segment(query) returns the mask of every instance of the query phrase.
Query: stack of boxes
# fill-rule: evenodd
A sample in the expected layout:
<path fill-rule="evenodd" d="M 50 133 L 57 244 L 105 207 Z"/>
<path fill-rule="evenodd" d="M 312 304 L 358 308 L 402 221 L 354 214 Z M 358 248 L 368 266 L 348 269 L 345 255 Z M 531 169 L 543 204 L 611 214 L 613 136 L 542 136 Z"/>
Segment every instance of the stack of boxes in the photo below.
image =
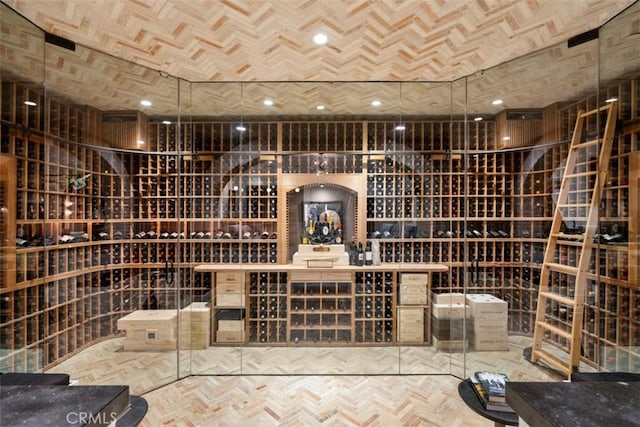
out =
<path fill-rule="evenodd" d="M 207 302 L 194 302 L 180 311 L 180 345 L 181 349 L 205 349 L 209 346 L 210 340 L 210 309 Z"/>
<path fill-rule="evenodd" d="M 464 351 L 468 349 L 468 341 L 467 337 L 472 327 L 472 319 L 469 318 L 469 314 L 468 308 L 465 303 L 465 296 L 461 293 L 446 293 L 442 294 L 434 294 L 432 306 L 432 336 L 433 344 L 436 350 L 453 352 L 460 351 Z M 467 330 L 467 336 L 465 336 L 464 331 L 465 323 Z"/>
<path fill-rule="evenodd" d="M 489 294 L 470 294 L 466 296 L 466 301 L 473 320 L 473 328 L 471 329 L 470 340 L 475 351 L 485 351 L 508 350 L 507 340 L 508 310 L 507 302 Z"/>
<path fill-rule="evenodd" d="M 175 350 L 177 339 L 177 313 L 175 309 L 171 310 L 137 310 L 117 320 L 117 329 L 126 331 L 126 337 L 123 347 L 125 351 L 156 350 L 160 351 L 167 350 Z"/>
<path fill-rule="evenodd" d="M 425 331 L 429 330 L 428 325 L 425 326 L 425 311 L 428 306 L 428 293 L 429 275 L 422 273 L 404 273 L 400 275 L 399 292 L 399 301 L 397 321 L 398 321 L 398 342 L 405 343 L 422 343 L 430 341 L 425 338 Z M 428 316 L 426 320 L 428 323 Z"/>
<path fill-rule="evenodd" d="M 245 306 L 245 273 L 241 272 L 216 272 L 215 291 L 216 300 L 215 305 L 214 327 L 215 329 L 215 342 L 244 342 L 245 338 L 245 322 L 243 318 L 243 310 Z"/>

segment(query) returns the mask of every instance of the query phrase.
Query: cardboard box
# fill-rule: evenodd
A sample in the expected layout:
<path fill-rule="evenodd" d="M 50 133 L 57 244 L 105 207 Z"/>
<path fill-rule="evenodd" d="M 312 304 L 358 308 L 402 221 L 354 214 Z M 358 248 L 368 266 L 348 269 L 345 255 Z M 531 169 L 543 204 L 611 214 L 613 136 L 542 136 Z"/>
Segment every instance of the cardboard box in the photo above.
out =
<path fill-rule="evenodd" d="M 418 285 L 423 285 L 426 287 L 429 283 L 429 274 L 423 273 L 401 273 L 400 278 L 400 285 L 409 285 L 413 284 Z"/>
<path fill-rule="evenodd" d="M 489 294 L 468 294 L 466 297 L 466 302 L 469 307 L 472 317 L 477 318 L 483 317 L 486 318 L 501 318 L 507 315 L 508 307 L 506 301 L 501 300 Z"/>
<path fill-rule="evenodd" d="M 236 282 L 237 283 L 216 283 L 216 287 L 215 289 L 217 295 L 221 294 L 238 293 L 243 293 L 244 289 L 244 285 Z"/>
<path fill-rule="evenodd" d="M 504 331 L 481 332 L 473 331 L 470 335 L 469 339 L 474 349 L 478 351 L 501 351 L 508 350 L 508 334 L 506 330 Z"/>
<path fill-rule="evenodd" d="M 243 331 L 245 327 L 245 323 L 244 320 L 218 320 L 218 331 Z"/>
<path fill-rule="evenodd" d="M 245 341 L 245 331 L 216 331 L 216 342 L 226 342 L 241 343 Z"/>
<path fill-rule="evenodd" d="M 461 293 L 444 293 L 438 294 L 434 293 L 432 297 L 432 302 L 439 304 L 465 304 L 465 295 Z"/>
<path fill-rule="evenodd" d="M 469 318 L 469 310 L 467 305 L 461 304 L 437 304 L 433 303 L 432 306 L 432 315 L 437 318 L 446 319 L 461 319 L 465 317 L 465 315 Z"/>
<path fill-rule="evenodd" d="M 506 316 L 502 319 L 498 318 L 485 318 L 487 317 L 474 318 L 474 331 L 479 333 L 486 332 L 506 332 L 508 329 L 508 324 Z"/>
<path fill-rule="evenodd" d="M 209 347 L 209 340 L 210 332 L 198 332 L 190 331 L 183 333 L 181 331 L 180 340 L 180 345 L 181 349 L 205 349 Z"/>
<path fill-rule="evenodd" d="M 245 283 L 245 272 L 216 272 L 216 285 L 225 284 L 238 284 L 242 287 Z"/>
<path fill-rule="evenodd" d="M 469 338 L 473 325 L 472 319 L 443 319 L 432 317 L 431 320 L 431 324 L 432 336 L 436 337 L 441 340 L 462 340 L 463 338 Z M 466 322 L 466 337 L 462 333 Z"/>
<path fill-rule="evenodd" d="M 123 347 L 125 351 L 148 350 L 175 350 L 177 346 L 177 310 L 137 310 L 117 320 L 117 328 L 126 332 L 126 336 Z"/>
<path fill-rule="evenodd" d="M 407 342 L 412 342 L 419 343 L 424 342 L 424 326 L 416 324 L 412 325 L 406 325 L 398 327 L 398 341 L 406 343 Z"/>
<path fill-rule="evenodd" d="M 441 340 L 436 337 L 432 337 L 433 346 L 437 351 L 450 352 L 460 352 L 468 350 L 468 340 Z"/>
<path fill-rule="evenodd" d="M 473 349 L 477 351 L 508 351 L 508 344 L 507 340 L 492 340 L 480 338 L 475 338 L 472 342 Z"/>
<path fill-rule="evenodd" d="M 181 349 L 203 349 L 208 347 L 210 342 L 210 309 L 206 303 L 193 303 L 180 311 L 180 345 Z"/>
<path fill-rule="evenodd" d="M 399 290 L 400 294 L 400 305 L 427 305 L 427 297 L 426 286 L 418 285 L 405 285 L 401 285 Z"/>
<path fill-rule="evenodd" d="M 241 293 L 231 294 L 216 294 L 216 307 L 245 307 L 245 294 Z"/>
<path fill-rule="evenodd" d="M 398 319 L 399 325 L 406 323 L 418 323 L 424 325 L 424 319 L 425 309 L 422 307 L 398 307 Z"/>
<path fill-rule="evenodd" d="M 425 328 L 424 309 L 421 307 L 400 307 L 398 310 L 398 316 L 397 320 L 398 324 L 398 329 L 397 338 L 399 342 L 424 342 L 425 332 Z"/>

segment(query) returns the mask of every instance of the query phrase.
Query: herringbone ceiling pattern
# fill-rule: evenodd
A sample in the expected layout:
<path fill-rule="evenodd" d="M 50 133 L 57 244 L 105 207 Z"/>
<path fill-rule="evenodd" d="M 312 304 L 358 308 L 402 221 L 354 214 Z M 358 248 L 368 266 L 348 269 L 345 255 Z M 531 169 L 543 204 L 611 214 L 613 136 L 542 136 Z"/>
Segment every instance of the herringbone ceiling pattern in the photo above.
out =
<path fill-rule="evenodd" d="M 178 89 L 176 83 L 162 84 L 159 72 L 194 82 L 254 82 L 241 89 L 239 85 L 201 86 L 191 92 L 182 108 L 195 108 L 193 115 L 232 115 L 242 108 L 245 115 L 309 115 L 318 102 L 330 105 L 329 114 L 395 114 L 402 109 L 405 114 L 444 114 L 452 111 L 452 89 L 408 87 L 400 101 L 397 82 L 454 81 L 464 76 L 489 74 L 491 69 L 515 58 L 543 52 L 532 66 L 510 68 L 506 79 L 503 71 L 490 76 L 469 91 L 510 91 L 525 85 L 529 90 L 527 100 L 512 98 L 509 107 L 549 105 L 561 93 L 556 84 L 568 86 L 575 92 L 597 75 L 593 47 L 567 52 L 566 39 L 600 26 L 635 1 L 631 0 L 351 0 L 271 0 L 1 0 L 41 28 L 82 45 L 75 56 L 63 50 L 47 49 L 47 73 L 51 86 L 74 98 L 94 92 L 85 102 L 103 109 L 121 109 L 135 107 L 134 94 L 149 92 L 159 100 L 150 115 L 172 114 Z M 143 71 L 134 67 L 123 71 L 113 65 L 109 57 L 100 58 L 86 47 L 150 68 Z M 6 37 L 9 52 L 20 58 L 26 44 L 24 34 L 11 34 L 17 38 Z M 266 96 L 276 99 L 275 108 L 266 113 L 258 107 Z M 327 45 L 314 45 L 311 36 L 320 31 L 329 36 Z M 371 98 L 381 96 L 384 108 L 368 112 Z M 384 84 L 342 86 L 326 82 L 388 82 Z M 294 81 L 319 83 L 298 86 L 281 84 Z M 551 82 L 537 79 L 543 69 L 548 73 Z M 488 92 L 477 106 L 486 110 Z M 23 64 L 27 74 L 34 64 Z M 567 76 L 566 68 L 575 71 Z"/>
<path fill-rule="evenodd" d="M 192 81 L 214 80 L 219 81 L 400 80 L 454 80 L 559 42 L 600 25 L 631 2 L 627 0 L 588 1 L 584 0 L 542 0 L 506 1 L 492 0 L 356 1 L 324 0 L 295 1 L 233 0 L 160 1 L 90 0 L 63 1 L 57 0 L 7 0 L 8 4 L 48 31 L 102 51 Z M 314 46 L 311 36 L 318 31 L 326 33 L 330 40 L 326 46 Z"/>

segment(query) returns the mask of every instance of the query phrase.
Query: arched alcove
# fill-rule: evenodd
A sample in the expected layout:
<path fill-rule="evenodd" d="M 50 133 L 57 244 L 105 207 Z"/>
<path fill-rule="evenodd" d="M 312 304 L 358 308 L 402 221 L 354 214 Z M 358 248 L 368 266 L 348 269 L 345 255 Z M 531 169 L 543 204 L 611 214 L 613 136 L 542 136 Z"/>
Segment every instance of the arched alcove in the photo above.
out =
<path fill-rule="evenodd" d="M 356 189 L 333 182 L 318 182 L 318 177 L 312 182 L 303 183 L 287 191 L 287 201 L 286 205 L 287 213 L 287 261 L 291 262 L 294 253 L 298 250 L 298 246 L 303 239 L 306 220 L 305 216 L 310 216 L 309 208 L 315 205 L 324 206 L 323 211 L 331 210 L 336 212 L 340 222 L 342 243 L 347 244 L 353 240 L 357 240 L 358 232 L 357 226 L 358 222 L 358 193 Z"/>

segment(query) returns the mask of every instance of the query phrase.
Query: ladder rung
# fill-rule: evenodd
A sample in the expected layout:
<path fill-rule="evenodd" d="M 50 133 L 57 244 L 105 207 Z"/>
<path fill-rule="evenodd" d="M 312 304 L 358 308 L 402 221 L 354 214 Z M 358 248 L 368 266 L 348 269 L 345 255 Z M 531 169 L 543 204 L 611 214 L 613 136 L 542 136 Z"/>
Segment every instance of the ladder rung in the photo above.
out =
<path fill-rule="evenodd" d="M 584 240 L 584 234 L 574 234 L 559 233 L 550 235 L 553 237 L 569 240 L 577 240 L 579 241 Z"/>
<path fill-rule="evenodd" d="M 550 332 L 561 336 L 567 339 L 572 339 L 572 333 L 569 331 L 564 330 L 548 323 L 543 321 L 536 321 L 536 326 L 544 329 L 550 331 Z"/>
<path fill-rule="evenodd" d="M 532 356 L 540 358 L 554 367 L 567 375 L 570 373 L 570 368 L 569 363 L 564 361 L 556 356 L 553 355 L 548 352 L 541 349 L 537 350 L 532 350 Z"/>
<path fill-rule="evenodd" d="M 572 150 L 577 150 L 590 147 L 591 146 L 596 146 L 600 144 L 600 139 L 598 138 L 596 139 L 578 143 L 578 144 L 571 147 Z"/>
<path fill-rule="evenodd" d="M 587 171 L 589 172 L 584 172 L 572 174 L 565 174 L 564 177 L 565 179 L 570 178 L 578 178 L 591 175 L 595 175 L 599 172 L 595 171 Z"/>
<path fill-rule="evenodd" d="M 591 205 L 588 203 L 561 203 L 563 204 L 558 204 L 557 207 L 562 208 L 589 208 Z"/>
<path fill-rule="evenodd" d="M 544 297 L 561 303 L 568 306 L 572 306 L 575 307 L 577 303 L 576 302 L 573 298 L 560 295 L 552 292 L 546 291 L 540 291 L 539 293 L 539 297 Z"/>
<path fill-rule="evenodd" d="M 554 263 L 547 263 L 543 265 L 545 266 L 551 270 L 568 274 L 572 274 L 575 275 L 579 272 L 578 271 L 577 267 L 575 267 L 567 265 Z"/>
<path fill-rule="evenodd" d="M 580 118 L 585 118 L 596 114 L 600 112 L 606 111 L 612 108 L 613 103 L 606 103 L 606 104 L 588 111 L 584 111 L 584 110 L 578 114 L 579 119 Z"/>

